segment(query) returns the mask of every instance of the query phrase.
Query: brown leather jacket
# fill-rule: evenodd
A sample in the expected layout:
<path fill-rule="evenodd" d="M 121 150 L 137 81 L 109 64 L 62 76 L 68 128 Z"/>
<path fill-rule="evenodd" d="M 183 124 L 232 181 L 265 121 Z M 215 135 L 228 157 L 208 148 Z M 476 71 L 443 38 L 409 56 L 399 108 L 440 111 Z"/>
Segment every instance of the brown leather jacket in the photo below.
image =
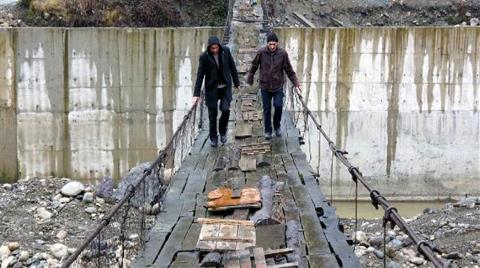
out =
<path fill-rule="evenodd" d="M 258 51 L 256 56 L 252 62 L 252 65 L 248 73 L 247 79 L 247 83 L 253 85 L 254 75 L 260 65 L 260 88 L 269 91 L 275 91 L 283 88 L 285 78 L 284 71 L 295 86 L 299 86 L 298 79 L 294 70 L 293 69 L 289 59 L 288 54 L 284 49 L 278 47 L 275 52 L 271 52 L 266 46 Z"/>

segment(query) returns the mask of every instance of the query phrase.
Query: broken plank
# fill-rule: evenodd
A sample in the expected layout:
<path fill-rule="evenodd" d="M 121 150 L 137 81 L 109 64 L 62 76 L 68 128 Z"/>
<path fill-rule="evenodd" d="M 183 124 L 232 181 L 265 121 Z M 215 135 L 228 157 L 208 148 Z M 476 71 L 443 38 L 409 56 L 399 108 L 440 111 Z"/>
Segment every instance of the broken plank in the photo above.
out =
<path fill-rule="evenodd" d="M 196 247 L 199 249 L 203 250 L 207 250 L 211 251 L 216 249 L 217 242 L 215 241 L 204 240 L 204 237 L 214 237 L 218 235 L 218 230 L 220 226 L 220 224 L 206 224 L 202 225 L 200 233 Z"/>
<path fill-rule="evenodd" d="M 272 265 L 266 266 L 269 268 L 295 268 L 299 267 L 298 262 L 290 262 L 292 263 L 287 263 Z M 327 265 L 326 267 L 328 267 Z"/>

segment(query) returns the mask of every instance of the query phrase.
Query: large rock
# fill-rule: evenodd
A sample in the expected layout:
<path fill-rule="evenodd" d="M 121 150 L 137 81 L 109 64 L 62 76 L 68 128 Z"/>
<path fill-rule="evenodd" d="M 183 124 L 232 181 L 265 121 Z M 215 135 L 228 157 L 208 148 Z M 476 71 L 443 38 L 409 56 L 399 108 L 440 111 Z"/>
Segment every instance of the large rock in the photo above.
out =
<path fill-rule="evenodd" d="M 104 177 L 103 177 L 101 182 L 100 183 L 97 187 L 96 194 L 96 196 L 103 198 L 111 198 L 113 194 L 114 184 L 114 182 L 112 178 L 108 176 Z"/>
<path fill-rule="evenodd" d="M 365 232 L 361 231 L 357 231 L 356 233 L 356 237 L 357 241 L 359 244 L 362 243 L 366 243 L 368 240 L 368 238 Z"/>
<path fill-rule="evenodd" d="M 151 204 L 158 203 L 166 188 L 166 185 L 162 185 L 161 180 L 154 173 L 145 178 L 145 184 L 141 184 L 138 188 L 130 203 L 137 207 L 143 207 L 145 203 Z M 114 197 L 118 200 L 122 199 L 126 192 L 129 185 L 134 185 L 137 181 L 142 175 L 145 169 L 149 167 L 150 163 L 146 162 L 139 165 L 131 169 L 129 172 L 122 180 L 117 191 L 115 192 Z M 145 185 L 145 201 L 144 198 L 143 189 L 143 185 Z"/>
<path fill-rule="evenodd" d="M 61 192 L 63 195 L 71 197 L 74 197 L 80 194 L 85 190 L 85 186 L 81 183 L 77 181 L 71 181 L 62 187 Z"/>
<path fill-rule="evenodd" d="M 68 252 L 68 247 L 62 244 L 58 243 L 57 243 L 50 246 L 50 252 L 53 256 L 59 260 L 60 260 L 66 256 L 67 256 Z"/>

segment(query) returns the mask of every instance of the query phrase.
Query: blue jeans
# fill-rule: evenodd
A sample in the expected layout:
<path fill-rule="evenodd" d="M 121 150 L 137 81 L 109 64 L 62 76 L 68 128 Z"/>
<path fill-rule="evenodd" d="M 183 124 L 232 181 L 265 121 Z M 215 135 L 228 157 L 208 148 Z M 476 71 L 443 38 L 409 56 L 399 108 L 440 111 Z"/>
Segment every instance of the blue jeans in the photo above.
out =
<path fill-rule="evenodd" d="M 273 100 L 273 105 L 275 109 L 273 119 L 273 126 L 275 130 L 280 129 L 281 125 L 280 125 L 282 113 L 284 93 L 282 87 L 273 92 L 270 92 L 266 90 L 261 90 L 263 105 L 263 113 L 265 133 L 272 133 L 271 113 L 272 105 L 272 98 Z"/>

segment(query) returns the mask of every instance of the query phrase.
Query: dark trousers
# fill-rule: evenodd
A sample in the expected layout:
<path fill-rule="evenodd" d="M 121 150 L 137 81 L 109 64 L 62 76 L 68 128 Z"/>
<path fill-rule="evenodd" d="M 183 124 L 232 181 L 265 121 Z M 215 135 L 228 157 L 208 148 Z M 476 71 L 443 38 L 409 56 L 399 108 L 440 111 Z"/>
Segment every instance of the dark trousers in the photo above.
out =
<path fill-rule="evenodd" d="M 280 125 L 282 113 L 284 93 L 282 88 L 281 88 L 273 92 L 270 92 L 266 90 L 261 90 L 263 104 L 263 108 L 264 128 L 266 133 L 272 133 L 271 115 L 272 103 L 273 98 L 273 105 L 275 109 L 273 119 L 273 126 L 275 130 L 280 129 Z"/>
<path fill-rule="evenodd" d="M 220 108 L 221 113 L 220 119 L 218 123 L 218 130 L 220 133 L 220 135 L 226 135 L 230 112 L 229 107 L 230 105 L 228 101 L 225 96 L 225 89 L 218 89 L 217 103 L 217 107 L 208 107 L 209 119 L 209 135 L 211 140 L 217 140 L 217 125 L 218 109 Z M 218 101 L 220 101 L 220 107 L 218 105 Z"/>

